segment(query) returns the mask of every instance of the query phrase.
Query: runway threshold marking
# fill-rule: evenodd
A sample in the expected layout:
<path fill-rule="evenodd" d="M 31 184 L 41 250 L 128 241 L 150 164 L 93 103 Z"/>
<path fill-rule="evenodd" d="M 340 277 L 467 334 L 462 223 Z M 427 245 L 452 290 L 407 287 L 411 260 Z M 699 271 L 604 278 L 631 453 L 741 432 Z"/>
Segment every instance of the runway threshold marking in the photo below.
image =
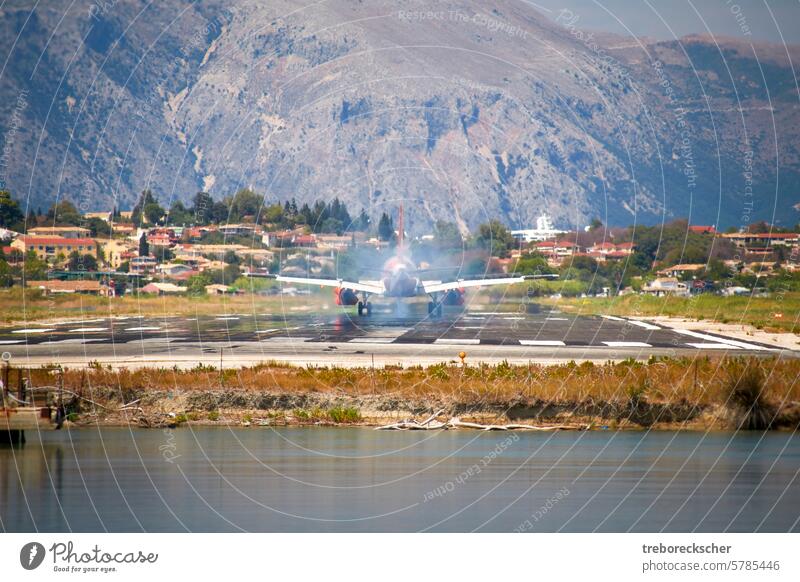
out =
<path fill-rule="evenodd" d="M 348 343 L 380 344 L 387 344 L 391 343 L 395 341 L 396 337 L 359 337 L 348 340 Z"/>
<path fill-rule="evenodd" d="M 0 345 L 4 345 L 15 344 L 24 343 L 25 340 L 0 340 Z"/>
<path fill-rule="evenodd" d="M 562 347 L 566 345 L 565 342 L 557 340 L 519 340 L 520 345 L 535 346 L 553 346 Z"/>
<path fill-rule="evenodd" d="M 43 333 L 55 331 L 55 328 L 33 328 L 29 329 L 14 330 L 10 333 L 19 334 L 28 334 Z"/>
<path fill-rule="evenodd" d="M 601 315 L 602 318 L 614 321 L 626 321 L 626 320 L 620 317 L 609 315 Z"/>
<path fill-rule="evenodd" d="M 648 343 L 643 342 L 629 341 L 603 341 L 604 344 L 610 347 L 652 347 L 652 345 Z"/>
<path fill-rule="evenodd" d="M 769 348 L 741 341 L 704 334 L 690 330 L 680 329 L 671 329 L 676 333 L 700 339 L 707 340 L 708 342 L 726 344 L 733 347 L 761 351 L 773 351 Z"/>
<path fill-rule="evenodd" d="M 689 343 L 685 344 L 698 349 L 728 349 L 726 350 L 735 349 L 740 349 L 739 347 L 726 344 L 722 343 Z"/>
<path fill-rule="evenodd" d="M 160 327 L 148 326 L 139 326 L 141 327 L 137 327 L 125 328 L 124 331 L 157 331 L 161 329 Z"/>
<path fill-rule="evenodd" d="M 469 339 L 447 338 L 439 338 L 434 341 L 434 344 L 447 345 L 476 345 L 480 344 L 480 339 Z"/>
<path fill-rule="evenodd" d="M 663 328 L 643 321 L 633 320 L 626 320 L 629 324 L 633 325 L 649 330 L 659 330 Z"/>
<path fill-rule="evenodd" d="M 108 331 L 108 328 L 92 327 L 84 327 L 80 328 L 71 329 L 68 331 L 72 333 L 91 332 L 97 332 Z"/>

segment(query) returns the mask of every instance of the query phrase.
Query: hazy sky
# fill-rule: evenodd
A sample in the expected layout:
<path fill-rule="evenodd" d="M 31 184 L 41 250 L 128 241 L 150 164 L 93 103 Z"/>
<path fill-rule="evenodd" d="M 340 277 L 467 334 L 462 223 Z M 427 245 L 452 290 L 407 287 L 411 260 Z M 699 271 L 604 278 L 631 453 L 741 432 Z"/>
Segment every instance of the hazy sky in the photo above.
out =
<path fill-rule="evenodd" d="M 555 19 L 562 10 L 568 10 L 579 17 L 576 27 L 651 37 L 661 40 L 674 38 L 694 33 L 712 33 L 756 41 L 800 44 L 800 0 L 531 0 L 519 0 L 540 9 Z"/>

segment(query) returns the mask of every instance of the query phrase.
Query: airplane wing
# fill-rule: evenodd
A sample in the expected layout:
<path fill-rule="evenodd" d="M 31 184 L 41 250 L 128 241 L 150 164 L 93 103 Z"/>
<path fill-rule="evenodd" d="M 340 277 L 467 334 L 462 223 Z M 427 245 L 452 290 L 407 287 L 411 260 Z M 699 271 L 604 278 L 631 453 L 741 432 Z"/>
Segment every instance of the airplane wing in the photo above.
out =
<path fill-rule="evenodd" d="M 505 277 L 482 279 L 462 279 L 455 281 L 445 283 L 429 281 L 423 281 L 423 289 L 427 293 L 443 292 L 458 289 L 497 285 L 504 285 L 513 284 L 535 279 L 548 278 L 558 278 L 558 274 L 552 275 L 532 275 L 513 277 Z"/>
<path fill-rule="evenodd" d="M 340 288 L 344 288 L 367 293 L 381 294 L 385 291 L 382 285 L 378 285 L 374 282 L 356 282 L 346 281 L 342 279 L 324 279 L 296 277 L 278 275 L 274 277 L 277 281 L 292 283 L 333 287 Z"/>

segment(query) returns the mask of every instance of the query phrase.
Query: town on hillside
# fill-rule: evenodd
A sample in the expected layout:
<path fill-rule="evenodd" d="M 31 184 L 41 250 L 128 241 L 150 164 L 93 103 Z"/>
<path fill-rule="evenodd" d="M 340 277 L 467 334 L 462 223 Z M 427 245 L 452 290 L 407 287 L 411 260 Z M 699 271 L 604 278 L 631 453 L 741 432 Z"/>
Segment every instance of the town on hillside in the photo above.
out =
<path fill-rule="evenodd" d="M 22 286 L 49 294 L 81 293 L 112 297 L 128 294 L 185 295 L 260 293 L 301 294 L 308 290 L 279 286 L 262 275 L 279 273 L 299 276 L 355 278 L 370 276 L 364 270 L 379 270 L 401 237 L 389 212 L 374 220 L 362 209 L 356 216 L 339 199 L 299 205 L 294 200 L 265 205 L 263 196 L 245 189 L 219 201 L 200 191 L 188 207 L 178 200 L 165 210 L 151 191 L 146 189 L 130 211 L 80 212 L 70 201 L 60 201 L 45 211 L 24 212 L 9 192 L 0 192 L 0 287 Z M 558 230 L 544 213 L 531 229 L 511 230 L 496 220 L 480 225 L 473 233 L 464 233 L 452 223 L 439 220 L 429 233 L 406 238 L 414 263 L 421 269 L 438 270 L 437 278 L 506 274 L 559 274 L 559 280 L 532 282 L 528 295 L 604 296 L 634 293 L 687 296 L 694 293 L 759 294 L 800 289 L 800 228 L 781 229 L 762 222 L 720 232 L 712 225 L 693 225 L 682 219 L 658 226 L 609 227 L 596 220 L 582 230 Z"/>

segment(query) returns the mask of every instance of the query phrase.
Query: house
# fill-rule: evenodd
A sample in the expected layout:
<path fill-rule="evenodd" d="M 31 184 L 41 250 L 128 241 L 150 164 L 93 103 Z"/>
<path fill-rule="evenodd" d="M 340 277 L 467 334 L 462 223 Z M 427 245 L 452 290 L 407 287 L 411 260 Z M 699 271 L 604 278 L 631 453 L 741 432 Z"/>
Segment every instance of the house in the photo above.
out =
<path fill-rule="evenodd" d="M 689 296 L 689 290 L 687 284 L 683 283 L 672 277 L 658 278 L 642 287 L 642 293 L 658 296 L 672 295 L 677 296 Z"/>
<path fill-rule="evenodd" d="M 86 238 L 90 236 L 91 232 L 88 228 L 73 226 L 68 226 L 60 227 L 55 226 L 51 227 L 35 227 L 28 229 L 28 236 L 47 237 L 59 237 L 75 239 L 80 238 Z"/>
<path fill-rule="evenodd" d="M 714 225 L 708 226 L 694 225 L 690 225 L 688 228 L 689 232 L 700 234 L 709 234 L 713 235 L 717 232 Z"/>
<path fill-rule="evenodd" d="M 322 234 L 318 234 L 316 237 L 319 248 L 344 249 L 354 246 L 354 237 L 346 235 L 338 236 L 340 235 Z"/>
<path fill-rule="evenodd" d="M 777 246 L 784 246 L 793 247 L 800 244 L 800 233 L 757 233 L 742 232 L 738 233 L 729 233 L 720 235 L 723 238 L 732 241 L 737 247 L 744 248 L 751 252 L 755 249 L 760 249 Z"/>
<path fill-rule="evenodd" d="M 11 243 L 11 246 L 18 249 L 25 254 L 31 251 L 35 252 L 38 258 L 43 259 L 55 258 L 61 255 L 67 257 L 74 252 L 78 252 L 81 256 L 90 255 L 95 255 L 97 250 L 97 245 L 95 239 L 85 238 L 68 238 L 55 236 L 49 237 L 41 236 L 32 236 L 24 235 L 19 237 Z"/>
<path fill-rule="evenodd" d="M 112 220 L 112 212 L 88 212 L 83 215 L 85 219 L 89 220 L 95 218 L 102 220 L 108 223 Z"/>
<path fill-rule="evenodd" d="M 105 261 L 112 269 L 117 270 L 122 263 L 130 259 L 130 253 L 134 250 L 135 246 L 130 242 L 125 240 L 111 239 L 97 239 L 96 241 L 98 246 L 102 251 Z"/>
<path fill-rule="evenodd" d="M 140 293 L 163 295 L 185 293 L 188 289 L 185 287 L 178 286 L 172 283 L 162 283 L 154 282 L 144 286 L 140 289 Z"/>
<path fill-rule="evenodd" d="M 115 289 L 113 284 L 107 284 L 106 282 L 97 280 L 54 280 L 36 281 L 27 281 L 27 288 L 43 290 L 47 294 L 72 294 L 74 293 L 96 295 L 110 297 L 115 296 Z"/>
<path fill-rule="evenodd" d="M 587 250 L 587 255 L 600 262 L 604 262 L 608 260 L 615 260 L 624 259 L 632 255 L 635 247 L 634 243 L 630 242 L 620 243 L 604 242 L 595 244 Z"/>
<path fill-rule="evenodd" d="M 252 236 L 261 229 L 253 224 L 228 224 L 219 226 L 219 232 L 226 236 Z"/>
<path fill-rule="evenodd" d="M 213 284 L 205 286 L 206 293 L 210 295 L 226 295 L 242 293 L 234 287 L 225 285 L 217 284 Z"/>
<path fill-rule="evenodd" d="M 189 272 L 195 272 L 190 266 L 183 264 L 178 263 L 176 264 L 169 264 L 162 264 L 157 266 L 156 269 L 158 272 L 167 277 L 173 277 Z"/>
<path fill-rule="evenodd" d="M 680 277 L 703 271 L 707 266 L 704 264 L 677 264 L 657 271 L 657 275 L 665 277 Z"/>
<path fill-rule="evenodd" d="M 136 257 L 130 260 L 129 265 L 129 273 L 136 274 L 142 275 L 154 272 L 157 265 L 157 261 L 154 257 L 146 256 L 141 257 Z"/>
<path fill-rule="evenodd" d="M 125 237 L 129 237 L 135 234 L 137 229 L 133 225 L 129 224 L 112 224 L 112 233 L 115 235 L 120 235 Z"/>

